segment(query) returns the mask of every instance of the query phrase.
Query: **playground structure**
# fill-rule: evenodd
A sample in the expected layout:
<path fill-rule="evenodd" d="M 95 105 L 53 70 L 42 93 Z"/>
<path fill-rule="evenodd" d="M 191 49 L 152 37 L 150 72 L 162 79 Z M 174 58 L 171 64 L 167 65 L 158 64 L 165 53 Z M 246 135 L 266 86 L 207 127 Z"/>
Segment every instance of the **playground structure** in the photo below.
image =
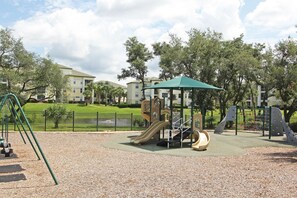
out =
<path fill-rule="evenodd" d="M 46 158 L 36 137 L 33 132 L 32 128 L 24 112 L 16 95 L 10 93 L 0 97 L 0 108 L 2 124 L 2 137 L 0 137 L 0 145 L 3 149 L 2 151 L 5 155 L 5 157 L 9 157 L 13 155 L 13 150 L 9 141 L 9 137 L 8 126 L 9 122 L 14 123 L 25 145 L 27 143 L 24 137 L 23 133 L 24 133 L 32 148 L 38 160 L 41 159 L 39 155 L 40 154 L 48 169 L 56 185 L 59 184 Z"/>
<path fill-rule="evenodd" d="M 131 138 L 131 143 L 138 144 L 142 144 L 147 142 L 152 139 L 158 140 L 157 146 L 167 146 L 167 148 L 176 143 L 180 143 L 181 148 L 182 146 L 182 142 L 186 139 L 191 139 L 191 145 L 194 150 L 206 150 L 209 143 L 210 139 L 209 135 L 207 131 L 202 131 L 202 118 L 201 114 L 194 114 L 193 118 L 187 119 L 185 117 L 181 118 L 179 112 L 174 112 L 170 110 L 165 108 L 163 100 L 156 97 L 152 99 L 142 101 L 141 108 L 141 113 L 144 119 L 150 122 L 152 122 L 150 126 L 138 136 Z M 165 128 L 169 126 L 169 129 L 167 129 L 167 138 L 165 138 Z M 161 135 L 160 131 L 164 131 L 161 139 Z M 172 122 L 169 121 L 168 118 L 172 118 Z M 193 138 L 195 141 L 192 145 L 192 140 Z M 184 123 L 183 120 L 187 120 Z M 173 116 L 170 115 L 172 112 Z"/>
<path fill-rule="evenodd" d="M 258 108 L 258 113 L 259 115 L 254 116 L 255 118 L 254 119 L 255 123 L 253 125 L 254 129 L 258 130 L 262 130 L 262 134 L 264 137 L 265 133 L 265 129 L 268 130 L 269 134 L 269 139 L 271 139 L 271 136 L 283 135 L 285 132 L 287 139 L 287 141 L 297 143 L 297 137 L 284 120 L 282 116 L 282 114 L 279 108 L 273 107 L 261 107 L 263 108 Z M 223 133 L 225 127 L 227 122 L 232 121 L 230 122 L 235 122 L 235 135 L 237 135 L 238 127 L 238 119 L 239 115 L 238 110 L 240 109 L 236 106 L 231 106 L 228 110 L 227 114 L 224 118 L 218 125 L 215 129 L 214 133 L 221 134 Z M 244 129 L 245 129 L 249 130 L 251 125 L 250 124 L 247 128 L 245 124 Z M 244 122 L 245 123 L 246 123 L 245 116 L 243 116 Z"/>
<path fill-rule="evenodd" d="M 169 110 L 164 110 L 164 102 L 157 103 L 151 100 L 148 102 L 144 102 L 142 108 L 142 114 L 146 120 L 149 120 L 151 124 L 151 122 L 157 120 L 162 121 L 162 112 L 167 112 L 169 119 L 169 127 L 167 139 L 164 138 L 164 127 L 163 130 L 163 140 L 156 145 L 163 146 L 167 145 L 167 149 L 168 148 L 176 143 L 180 143 L 180 147 L 184 146 L 183 145 L 183 141 L 190 136 L 190 144 L 192 148 L 192 139 L 196 137 L 196 142 L 195 146 L 198 147 L 196 150 L 200 150 L 199 148 L 206 148 L 209 143 L 210 139 L 208 135 L 204 132 L 202 136 L 199 131 L 200 130 L 195 129 L 195 122 L 200 122 L 201 126 L 201 120 L 194 120 L 194 97 L 196 89 L 211 90 L 224 90 L 222 89 L 190 78 L 184 76 L 180 76 L 170 80 L 162 82 L 146 88 L 144 89 L 165 89 L 169 90 L 170 100 Z M 191 110 L 191 114 L 190 119 L 186 119 L 184 112 L 184 91 L 186 90 L 191 91 L 192 95 Z M 180 108 L 177 118 L 174 117 L 173 106 L 173 90 L 180 90 L 181 94 Z M 145 141 L 134 140 L 130 141 L 136 143 L 140 142 L 143 143 L 156 134 L 160 131 L 159 127 L 151 127 L 150 129 L 143 132 L 144 133 L 139 136 L 146 137 Z M 173 134 L 176 130 L 178 132 L 174 137 Z M 209 138 L 201 138 L 205 135 L 205 136 Z M 148 104 L 150 104 L 149 107 L 150 107 L 148 112 Z M 163 122 L 166 122 L 164 117 Z M 146 133 L 151 134 L 146 136 Z M 156 107 L 154 107 L 155 103 L 156 103 Z M 203 147 L 204 143 L 206 146 Z"/>

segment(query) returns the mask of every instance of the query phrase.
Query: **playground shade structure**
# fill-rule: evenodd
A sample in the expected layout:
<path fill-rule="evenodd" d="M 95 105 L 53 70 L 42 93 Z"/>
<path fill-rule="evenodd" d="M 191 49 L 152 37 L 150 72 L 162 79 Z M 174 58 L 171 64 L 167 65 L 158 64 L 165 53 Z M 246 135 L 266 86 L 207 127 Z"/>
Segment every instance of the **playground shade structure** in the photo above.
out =
<path fill-rule="evenodd" d="M 191 90 L 192 92 L 192 100 L 193 102 L 194 101 L 193 97 L 195 89 L 206 90 L 224 90 L 224 89 L 216 87 L 212 85 L 196 80 L 184 76 L 180 76 L 170 80 L 161 82 L 158 84 L 153 85 L 149 87 L 145 87 L 144 89 L 169 89 L 170 91 L 170 112 L 169 117 L 170 115 L 170 119 L 171 130 L 173 130 L 173 124 L 172 120 L 173 109 L 172 111 L 173 102 L 172 100 L 173 90 L 180 90 L 181 92 L 181 104 L 184 104 L 183 97 L 184 99 L 184 91 L 187 90 Z M 189 121 L 187 121 L 183 120 L 183 105 L 181 105 L 180 112 L 181 127 L 184 124 Z M 192 128 L 193 116 L 194 112 L 193 109 L 193 105 L 194 103 L 192 102 L 191 109 L 191 127 L 190 132 L 193 133 L 193 126 Z M 186 134 L 181 134 L 181 136 L 179 137 L 182 137 Z M 180 138 L 181 143 L 184 138 Z M 170 141 L 171 137 L 169 137 L 168 141 Z M 184 133 L 183 131 L 180 133 Z M 181 144 L 181 148 L 182 146 L 182 142 Z"/>
<path fill-rule="evenodd" d="M 166 81 L 161 82 L 158 84 L 147 87 L 144 89 L 182 89 L 180 88 L 187 89 L 209 89 L 220 90 L 224 90 L 221 88 L 219 88 L 209 84 L 183 76 L 179 77 L 177 77 L 173 79 Z"/>
<path fill-rule="evenodd" d="M 201 132 L 198 131 L 198 140 L 194 143 L 192 144 L 192 148 L 195 150 L 201 151 L 206 150 L 208 146 L 210 141 L 210 137 L 208 132 L 205 130 L 204 130 Z"/>
<path fill-rule="evenodd" d="M 149 128 L 148 128 L 140 135 L 134 138 L 131 138 L 131 142 L 135 144 L 139 144 L 146 143 L 148 141 L 157 133 L 162 129 L 168 125 L 169 123 L 165 121 L 156 121 L 151 124 Z"/>

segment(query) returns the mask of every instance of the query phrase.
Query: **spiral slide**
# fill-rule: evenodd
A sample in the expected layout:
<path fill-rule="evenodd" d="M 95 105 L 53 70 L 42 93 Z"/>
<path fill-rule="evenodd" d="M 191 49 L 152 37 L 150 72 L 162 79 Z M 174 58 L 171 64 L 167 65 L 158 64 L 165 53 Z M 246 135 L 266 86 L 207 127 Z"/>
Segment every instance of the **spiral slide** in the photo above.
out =
<path fill-rule="evenodd" d="M 131 138 L 131 143 L 138 144 L 146 143 L 148 141 L 157 133 L 163 128 L 167 126 L 169 123 L 165 121 L 155 121 L 157 122 L 153 122 L 149 128 L 145 130 L 142 134 L 134 138 Z"/>
<path fill-rule="evenodd" d="M 192 148 L 195 150 L 201 151 L 206 150 L 208 146 L 210 141 L 210 137 L 207 131 L 205 130 L 201 131 L 203 132 L 198 132 L 198 140 L 194 143 L 192 144 Z"/>

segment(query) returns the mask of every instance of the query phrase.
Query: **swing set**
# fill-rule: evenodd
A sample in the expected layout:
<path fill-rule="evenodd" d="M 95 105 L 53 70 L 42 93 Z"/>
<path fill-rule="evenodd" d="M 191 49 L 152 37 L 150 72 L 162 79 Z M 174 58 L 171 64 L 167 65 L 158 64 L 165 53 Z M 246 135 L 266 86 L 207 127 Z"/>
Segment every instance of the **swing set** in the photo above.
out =
<path fill-rule="evenodd" d="M 13 93 L 9 93 L 3 96 L 0 96 L 0 110 L 1 116 L 2 130 L 0 138 L 0 147 L 2 148 L 1 153 L 5 155 L 5 157 L 9 157 L 13 155 L 13 150 L 10 142 L 9 141 L 9 134 L 8 129 L 11 122 L 15 125 L 25 145 L 26 143 L 25 136 L 30 144 L 38 160 L 41 160 L 41 156 L 45 163 L 56 185 L 58 185 L 58 182 L 46 158 L 36 137 L 33 132 L 32 128 L 23 110 L 17 97 Z"/>

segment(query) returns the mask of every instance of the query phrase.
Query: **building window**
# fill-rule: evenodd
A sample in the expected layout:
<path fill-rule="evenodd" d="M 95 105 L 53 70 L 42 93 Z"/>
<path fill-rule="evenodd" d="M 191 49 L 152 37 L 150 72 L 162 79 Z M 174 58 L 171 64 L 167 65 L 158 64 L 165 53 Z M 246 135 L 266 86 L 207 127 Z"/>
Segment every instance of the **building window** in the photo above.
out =
<path fill-rule="evenodd" d="M 135 84 L 135 88 L 138 89 L 139 88 L 139 84 Z"/>
<path fill-rule="evenodd" d="M 178 94 L 178 98 L 181 98 L 181 94 Z"/>
<path fill-rule="evenodd" d="M 136 93 L 135 96 L 137 99 L 139 97 L 138 93 Z"/>
<path fill-rule="evenodd" d="M 75 93 L 75 89 L 73 89 L 73 93 Z"/>
<path fill-rule="evenodd" d="M 75 81 L 74 79 L 73 84 L 76 84 L 76 80 Z"/>
<path fill-rule="evenodd" d="M 83 89 L 81 87 L 80 89 L 80 93 L 83 93 Z"/>
<path fill-rule="evenodd" d="M 83 84 L 82 80 L 80 84 L 82 85 Z"/>

